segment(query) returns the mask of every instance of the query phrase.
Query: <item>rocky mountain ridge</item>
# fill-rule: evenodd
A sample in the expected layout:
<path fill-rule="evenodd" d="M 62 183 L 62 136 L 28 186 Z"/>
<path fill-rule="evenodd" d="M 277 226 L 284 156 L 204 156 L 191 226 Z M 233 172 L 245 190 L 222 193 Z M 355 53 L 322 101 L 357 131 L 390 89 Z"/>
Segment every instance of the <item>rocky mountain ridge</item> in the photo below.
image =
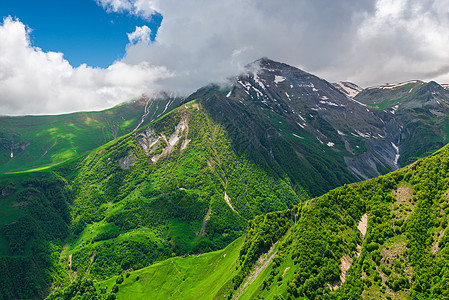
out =
<path fill-rule="evenodd" d="M 338 155 L 343 155 L 346 166 L 357 179 L 367 179 L 396 169 L 412 161 L 416 157 L 422 156 L 441 147 L 447 136 L 442 121 L 449 113 L 446 106 L 449 101 L 449 93 L 441 86 L 434 82 L 410 81 L 405 83 L 384 85 L 363 89 L 352 83 L 344 82 L 332 84 L 311 74 L 285 64 L 263 58 L 247 66 L 247 71 L 234 79 L 232 86 L 221 101 L 238 104 L 245 110 L 257 109 L 259 117 L 266 113 L 266 118 L 276 119 L 279 125 L 271 124 L 265 136 L 286 135 L 281 128 L 285 122 L 289 124 L 289 133 L 297 139 L 292 143 L 297 144 L 307 136 L 311 137 L 310 143 L 315 144 L 325 151 L 331 149 Z M 416 130 L 423 126 L 431 127 L 431 141 L 412 154 L 404 149 L 415 136 L 419 135 Z M 423 113 L 435 117 L 429 120 L 421 118 Z M 257 137 L 250 138 L 256 143 Z"/>

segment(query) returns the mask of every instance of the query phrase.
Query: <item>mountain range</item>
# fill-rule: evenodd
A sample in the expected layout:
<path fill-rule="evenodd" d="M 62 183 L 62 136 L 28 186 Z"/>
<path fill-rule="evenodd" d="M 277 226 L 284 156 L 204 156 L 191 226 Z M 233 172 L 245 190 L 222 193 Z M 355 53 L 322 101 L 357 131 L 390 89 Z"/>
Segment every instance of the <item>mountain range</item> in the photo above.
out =
<path fill-rule="evenodd" d="M 448 293 L 446 268 L 430 268 L 433 259 L 441 267 L 448 261 L 444 235 L 447 222 L 447 149 L 435 152 L 444 145 L 448 136 L 449 91 L 435 82 L 412 81 L 399 84 L 389 84 L 363 89 L 350 82 L 332 83 L 288 65 L 263 58 L 245 67 L 247 71 L 230 79 L 228 84 L 205 86 L 186 98 L 175 98 L 165 94 L 154 100 L 143 98 L 100 112 L 87 112 L 56 116 L 0 117 L 1 151 L 0 204 L 0 266 L 4 271 L 0 278 L 1 296 L 6 299 L 20 298 L 81 299 L 147 298 L 149 294 L 157 298 L 291 298 L 306 297 L 311 299 L 377 297 L 444 297 Z"/>

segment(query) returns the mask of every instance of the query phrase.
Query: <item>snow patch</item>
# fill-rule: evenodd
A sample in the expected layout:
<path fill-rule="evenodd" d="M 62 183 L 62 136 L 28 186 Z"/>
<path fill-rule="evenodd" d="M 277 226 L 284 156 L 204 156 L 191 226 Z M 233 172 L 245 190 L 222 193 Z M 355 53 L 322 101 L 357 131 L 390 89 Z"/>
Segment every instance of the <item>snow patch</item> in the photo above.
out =
<path fill-rule="evenodd" d="M 327 145 L 329 147 L 333 147 L 335 144 L 332 142 L 328 142 Z"/>
<path fill-rule="evenodd" d="M 298 84 L 297 86 L 300 88 L 314 88 L 314 87 L 313 83 L 308 83 L 310 84 Z"/>
<path fill-rule="evenodd" d="M 344 105 L 340 105 L 329 101 L 320 100 L 319 103 L 333 106 L 340 107 L 340 106 L 344 107 Z"/>
<path fill-rule="evenodd" d="M 364 138 L 370 138 L 370 134 L 368 133 L 363 133 L 357 130 L 355 130 L 356 134 L 352 133 L 353 135 L 357 136 L 357 135 Z"/>
<path fill-rule="evenodd" d="M 263 93 L 258 89 L 256 87 L 252 87 L 253 90 L 257 92 L 256 93 L 258 97 L 258 98 L 263 97 Z"/>
<path fill-rule="evenodd" d="M 150 111 L 149 108 L 150 100 L 148 99 L 146 99 L 146 103 L 144 108 L 144 112 L 141 118 L 140 122 L 136 127 L 134 130 L 134 131 L 138 129 L 144 121 L 148 115 Z M 168 106 L 169 102 L 168 102 L 166 107 Z"/>
<path fill-rule="evenodd" d="M 302 121 L 306 122 L 306 121 L 298 112 L 297 114 L 300 118 Z"/>
<path fill-rule="evenodd" d="M 293 133 L 293 136 L 298 137 L 296 138 L 304 139 L 304 137 L 302 137 Z M 301 126 L 301 125 L 300 124 L 300 126 Z"/>
<path fill-rule="evenodd" d="M 395 114 L 396 110 L 398 109 L 399 105 L 396 105 L 391 108 L 392 109 L 391 112 L 393 114 Z"/>
<path fill-rule="evenodd" d="M 231 95 L 232 91 L 232 89 L 231 89 L 226 96 L 228 99 Z"/>
<path fill-rule="evenodd" d="M 363 89 L 355 85 L 352 85 L 346 84 L 343 82 L 338 82 L 334 84 L 337 85 L 340 89 L 340 91 L 343 91 L 348 97 L 352 98 L 354 97 L 362 91 Z"/>
<path fill-rule="evenodd" d="M 275 76 L 275 80 L 273 81 L 277 84 L 286 80 L 286 78 L 282 76 L 276 75 Z"/>
<path fill-rule="evenodd" d="M 265 86 L 259 78 L 257 74 L 257 73 L 252 74 L 254 75 L 253 78 L 256 83 L 263 89 L 266 89 Z"/>

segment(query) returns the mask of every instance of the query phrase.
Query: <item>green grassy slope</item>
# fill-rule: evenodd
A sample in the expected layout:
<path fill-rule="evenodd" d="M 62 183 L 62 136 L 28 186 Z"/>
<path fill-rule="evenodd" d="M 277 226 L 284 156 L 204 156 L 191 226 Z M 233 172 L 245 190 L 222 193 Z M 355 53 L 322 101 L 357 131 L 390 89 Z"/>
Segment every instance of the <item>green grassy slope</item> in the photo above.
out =
<path fill-rule="evenodd" d="M 400 104 L 405 101 L 416 98 L 419 94 L 419 90 L 427 84 L 421 81 L 411 81 L 406 83 L 391 86 L 377 87 L 368 88 L 359 93 L 355 98 L 355 99 L 372 107 L 378 109 L 384 109 Z"/>
<path fill-rule="evenodd" d="M 160 271 L 155 266 L 132 273 L 121 283 L 116 278 L 94 284 L 99 296 L 121 299 L 132 297 L 132 291 L 139 291 L 139 297 L 176 297 L 180 299 L 236 299 L 355 299 L 447 299 L 449 295 L 449 255 L 447 227 L 449 208 L 449 149 L 445 147 L 437 153 L 406 168 L 371 180 L 338 188 L 322 196 L 306 202 L 291 210 L 268 214 L 250 221 L 244 241 L 237 242 L 222 252 L 213 253 L 203 257 L 205 263 L 199 263 L 193 258 L 180 258 L 163 262 Z M 208 272 L 210 262 L 217 271 L 225 270 L 221 273 L 225 281 L 211 281 L 202 295 L 188 293 L 199 289 L 204 280 L 197 279 L 196 270 L 200 268 Z M 222 254 L 236 246 L 240 256 L 235 262 L 220 260 L 216 266 L 212 257 L 221 258 Z M 153 283 L 165 283 L 167 272 L 173 272 L 183 283 L 170 285 L 169 289 L 159 289 Z M 143 275 L 150 280 L 142 282 Z M 173 265 L 182 267 L 174 271 Z"/>
<path fill-rule="evenodd" d="M 142 117 L 146 114 L 141 126 L 147 124 L 164 113 L 176 108 L 183 100 L 179 98 L 165 98 L 151 100 L 143 98 L 125 103 L 107 110 L 96 112 L 82 112 L 62 115 L 40 116 L 20 116 L 16 117 L 0 116 L 0 173 L 23 170 L 39 166 L 48 165 L 68 159 L 95 148 L 108 142 L 135 129 L 142 120 Z"/>
<path fill-rule="evenodd" d="M 220 292 L 221 287 L 227 284 L 232 278 L 235 271 L 235 266 L 243 240 L 243 236 L 229 245 L 225 249 L 196 256 L 191 256 L 183 258 L 179 257 L 170 259 L 135 272 L 127 277 L 125 276 L 117 294 L 118 298 L 129 299 L 147 299 L 149 295 L 153 295 L 153 299 L 175 299 L 182 297 L 193 299 L 211 299 Z M 111 291 L 120 276 L 111 278 L 107 281 L 96 284 L 97 289 L 106 289 L 105 295 Z"/>
<path fill-rule="evenodd" d="M 71 289 L 90 280 L 103 280 L 129 270 L 136 270 L 177 255 L 195 254 L 223 248 L 243 234 L 248 220 L 271 211 L 282 210 L 299 203 L 301 199 L 292 189 L 287 179 L 267 174 L 262 168 L 235 153 L 227 133 L 221 125 L 213 122 L 199 103 L 191 102 L 173 111 L 146 127 L 124 136 L 78 158 L 38 172 L 24 172 L 0 176 L 1 192 L 0 205 L 6 209 L 1 216 L 4 220 L 0 227 L 0 261 L 6 269 L 12 268 L 12 258 L 21 262 L 20 270 L 0 277 L 1 295 L 6 298 L 40 298 L 51 289 Z M 34 269 L 36 260 L 43 260 L 38 273 Z M 40 211 L 36 212 L 30 202 L 33 198 Z M 29 278 L 19 283 L 23 286 L 18 290 L 19 278 Z M 46 209 L 49 216 L 48 220 L 44 218 Z M 38 198 L 33 195 L 46 195 Z"/>
<path fill-rule="evenodd" d="M 72 262 L 79 272 L 88 272 L 94 278 L 102 279 L 130 268 L 135 269 L 169 256 L 203 252 L 222 248 L 241 234 L 246 226 L 246 220 L 267 212 L 286 208 L 300 201 L 285 180 L 266 175 L 261 169 L 242 158 L 238 158 L 233 151 L 225 131 L 218 125 L 212 122 L 198 104 L 191 103 L 177 110 L 140 132 L 124 137 L 120 142 L 92 153 L 80 163 L 79 172 L 73 179 L 76 195 L 73 206 L 73 220 L 72 225 L 74 237 L 71 241 L 66 254 L 73 254 Z M 132 166 L 125 170 L 119 163 L 125 159 L 133 160 Z M 85 269 L 93 252 L 96 259 L 89 270 Z M 146 256 L 137 253 L 136 247 L 141 247 Z M 153 143 L 146 152 L 143 146 Z"/>

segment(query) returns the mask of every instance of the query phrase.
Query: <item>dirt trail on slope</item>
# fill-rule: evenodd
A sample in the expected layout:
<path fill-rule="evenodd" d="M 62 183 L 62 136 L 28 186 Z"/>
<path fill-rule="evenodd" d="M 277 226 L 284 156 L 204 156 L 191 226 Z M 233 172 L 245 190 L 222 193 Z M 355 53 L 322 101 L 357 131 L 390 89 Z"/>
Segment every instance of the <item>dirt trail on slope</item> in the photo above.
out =
<path fill-rule="evenodd" d="M 200 232 L 199 237 L 203 237 L 205 235 L 205 231 L 208 220 L 209 221 L 211 213 L 211 209 L 213 208 L 209 207 L 209 209 L 203 222 L 202 227 Z"/>
<path fill-rule="evenodd" d="M 230 208 L 235 212 L 237 212 L 233 207 L 230 201 L 229 195 L 228 197 L 226 190 L 224 194 L 224 199 Z"/>
<path fill-rule="evenodd" d="M 71 284 L 76 278 L 76 271 L 75 273 L 72 269 L 72 254 L 70 254 L 68 258 L 68 267 L 69 265 L 68 274 Z"/>
<path fill-rule="evenodd" d="M 234 300 L 239 298 L 255 280 L 262 271 L 269 265 L 271 261 L 277 253 L 278 252 L 273 250 L 278 242 L 276 242 L 270 249 L 266 254 L 261 255 L 256 264 L 254 269 L 247 278 L 244 284 L 240 289 L 236 296 L 232 299 Z"/>

